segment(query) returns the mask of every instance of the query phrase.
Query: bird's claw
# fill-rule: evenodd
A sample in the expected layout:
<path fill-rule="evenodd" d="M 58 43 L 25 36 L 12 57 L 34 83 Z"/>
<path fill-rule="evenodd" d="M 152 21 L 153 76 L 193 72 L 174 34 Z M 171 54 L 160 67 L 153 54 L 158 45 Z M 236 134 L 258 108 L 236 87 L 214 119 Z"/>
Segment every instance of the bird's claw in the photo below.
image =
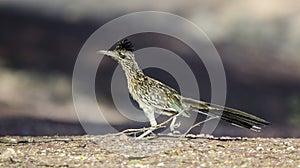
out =
<path fill-rule="evenodd" d="M 171 131 L 171 133 L 172 135 L 181 134 L 181 132 L 177 130 L 175 130 Z"/>
<path fill-rule="evenodd" d="M 181 122 L 179 121 L 178 123 L 174 124 L 174 128 L 179 128 L 181 126 Z"/>
<path fill-rule="evenodd" d="M 180 134 L 180 131 L 175 130 L 175 129 L 180 127 L 181 126 L 181 122 L 179 121 L 178 123 L 174 123 L 170 125 L 171 134 L 174 134 L 172 135 L 176 134 Z"/>

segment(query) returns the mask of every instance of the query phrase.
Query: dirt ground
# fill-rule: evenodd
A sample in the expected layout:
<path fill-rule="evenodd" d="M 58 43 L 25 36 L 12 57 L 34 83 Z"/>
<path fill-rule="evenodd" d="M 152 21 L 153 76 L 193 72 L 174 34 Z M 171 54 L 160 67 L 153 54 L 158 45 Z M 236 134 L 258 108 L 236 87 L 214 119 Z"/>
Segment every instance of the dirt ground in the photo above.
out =
<path fill-rule="evenodd" d="M 300 139 L 292 138 L 285 139 L 277 138 L 244 138 L 218 137 L 198 137 L 190 135 L 188 138 L 179 138 L 164 136 L 154 138 L 138 140 L 134 138 L 123 135 L 108 135 L 104 136 L 71 136 L 33 137 L 0 137 L 0 167 L 287 167 L 300 168 Z"/>

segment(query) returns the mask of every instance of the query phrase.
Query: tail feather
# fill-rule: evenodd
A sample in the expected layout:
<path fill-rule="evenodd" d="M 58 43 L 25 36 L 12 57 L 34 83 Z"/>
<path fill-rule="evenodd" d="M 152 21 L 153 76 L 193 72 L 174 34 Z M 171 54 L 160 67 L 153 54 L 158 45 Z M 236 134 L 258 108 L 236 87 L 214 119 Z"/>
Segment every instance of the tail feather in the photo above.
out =
<path fill-rule="evenodd" d="M 230 123 L 236 126 L 237 126 L 250 129 L 256 131 L 260 131 L 261 127 L 270 124 L 269 122 L 265 120 L 255 116 L 242 111 L 231 108 L 221 106 L 192 99 L 188 98 L 183 98 L 182 101 L 185 105 L 193 110 L 200 111 L 203 113 L 207 115 L 211 115 L 220 117 L 221 119 Z"/>

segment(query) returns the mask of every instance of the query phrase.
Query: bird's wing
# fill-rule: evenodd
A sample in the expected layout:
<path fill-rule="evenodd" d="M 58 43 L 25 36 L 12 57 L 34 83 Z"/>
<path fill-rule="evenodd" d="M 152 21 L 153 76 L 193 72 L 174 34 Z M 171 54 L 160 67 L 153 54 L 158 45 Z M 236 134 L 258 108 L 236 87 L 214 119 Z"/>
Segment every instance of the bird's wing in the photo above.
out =
<path fill-rule="evenodd" d="M 182 111 L 184 110 L 181 103 L 181 97 L 176 90 L 162 83 L 161 82 L 149 77 L 147 77 L 147 79 L 143 81 L 143 82 L 139 84 L 141 90 L 149 90 L 144 92 L 143 94 L 145 102 L 143 103 L 146 103 L 160 110 L 164 111 L 183 112 L 183 116 L 188 116 L 188 113 Z"/>

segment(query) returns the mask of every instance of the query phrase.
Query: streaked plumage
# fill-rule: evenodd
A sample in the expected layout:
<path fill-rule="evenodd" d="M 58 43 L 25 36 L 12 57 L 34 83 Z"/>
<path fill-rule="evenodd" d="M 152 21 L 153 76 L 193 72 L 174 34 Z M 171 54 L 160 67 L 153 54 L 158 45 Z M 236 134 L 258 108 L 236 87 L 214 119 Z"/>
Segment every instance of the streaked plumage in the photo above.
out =
<path fill-rule="evenodd" d="M 129 91 L 134 100 L 137 101 L 141 109 L 144 111 L 150 122 L 151 126 L 155 126 L 157 124 L 154 117 L 154 112 L 166 115 L 172 115 L 181 112 L 182 116 L 189 117 L 189 111 L 196 111 L 200 113 L 208 115 L 209 110 L 211 112 L 210 114 L 214 116 L 219 116 L 223 120 L 237 126 L 247 128 L 255 131 L 259 131 L 262 127 L 269 124 L 269 122 L 255 116 L 242 111 L 230 108 L 212 104 L 201 101 L 183 97 L 174 89 L 164 84 L 159 81 L 149 77 L 145 75 L 138 65 L 135 59 L 133 52 L 134 51 L 133 46 L 129 41 L 125 39 L 117 43 L 115 50 L 111 51 L 106 51 L 102 50 L 98 52 L 109 56 L 116 60 L 122 67 L 126 75 L 128 86 Z M 171 130 L 175 130 L 171 126 Z M 223 111 L 223 114 L 220 113 Z"/>

